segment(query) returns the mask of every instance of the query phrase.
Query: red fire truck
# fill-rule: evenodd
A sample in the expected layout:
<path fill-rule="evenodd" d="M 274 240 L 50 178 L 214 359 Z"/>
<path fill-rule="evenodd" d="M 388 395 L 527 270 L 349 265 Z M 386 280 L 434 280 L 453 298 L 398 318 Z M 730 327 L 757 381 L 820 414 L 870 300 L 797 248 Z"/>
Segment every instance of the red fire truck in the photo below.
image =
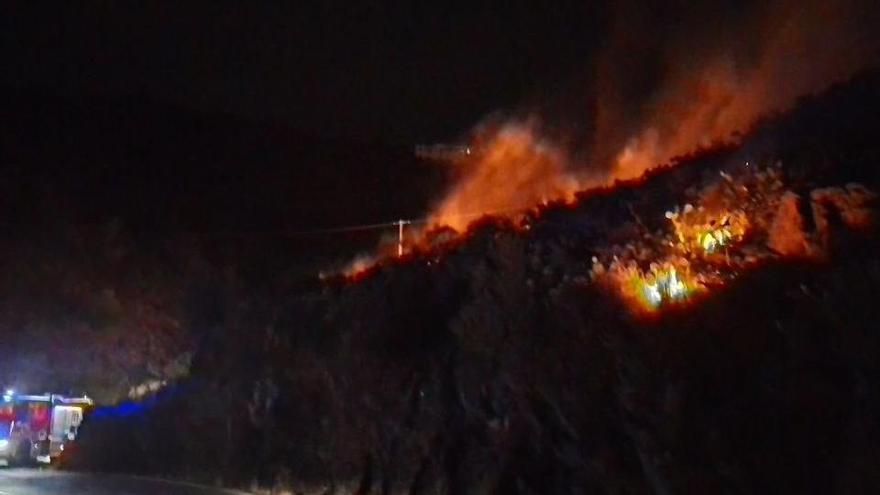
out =
<path fill-rule="evenodd" d="M 24 464 L 36 462 L 48 463 L 60 456 L 66 445 L 74 440 L 84 415 L 93 405 L 93 401 L 86 396 L 78 397 L 70 397 L 58 394 L 26 395 L 7 390 L 0 405 L 0 460 L 10 464 Z"/>

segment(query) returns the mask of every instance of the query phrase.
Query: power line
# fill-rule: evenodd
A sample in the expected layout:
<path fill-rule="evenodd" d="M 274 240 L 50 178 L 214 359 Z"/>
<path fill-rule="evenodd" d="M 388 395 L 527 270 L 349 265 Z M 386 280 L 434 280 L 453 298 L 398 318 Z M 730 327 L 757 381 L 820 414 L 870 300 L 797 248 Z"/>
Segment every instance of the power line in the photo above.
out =
<path fill-rule="evenodd" d="M 432 220 L 428 217 L 422 217 L 411 219 L 402 219 L 391 221 L 374 223 L 323 228 L 286 232 L 285 235 L 296 236 L 301 236 L 329 234 L 385 229 L 389 229 L 393 227 L 398 227 L 398 231 L 402 230 L 402 225 L 418 225 L 427 224 Z M 456 214 L 444 215 L 444 218 L 456 218 L 460 219 L 475 218 L 514 212 L 526 211 L 535 205 L 530 206 L 520 206 L 483 212 L 476 212 Z"/>
<path fill-rule="evenodd" d="M 395 222 L 385 222 L 369 224 L 354 225 L 306 230 L 294 231 L 284 233 L 287 235 L 313 235 L 351 232 L 368 230 L 372 230 L 396 226 L 398 222 L 394 221 Z"/>
<path fill-rule="evenodd" d="M 205 235 L 229 237 L 251 237 L 255 235 L 265 235 L 273 237 L 290 238 L 329 235 L 376 230 L 389 230 L 396 227 L 398 231 L 398 253 L 402 254 L 403 236 L 403 225 L 426 225 L 432 223 L 432 217 L 420 217 L 409 219 L 401 219 L 390 221 L 310 229 L 281 231 L 251 232 L 237 231 L 215 232 Z M 539 205 L 520 205 L 512 207 L 481 212 L 474 212 L 442 215 L 443 219 L 473 219 L 485 216 L 497 215 L 515 212 L 524 212 Z"/>

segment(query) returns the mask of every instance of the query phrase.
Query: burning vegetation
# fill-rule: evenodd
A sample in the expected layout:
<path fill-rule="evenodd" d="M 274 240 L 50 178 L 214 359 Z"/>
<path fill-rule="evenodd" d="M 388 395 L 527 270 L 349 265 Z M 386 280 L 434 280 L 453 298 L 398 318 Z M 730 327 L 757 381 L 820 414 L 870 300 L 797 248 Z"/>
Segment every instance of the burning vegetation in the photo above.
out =
<path fill-rule="evenodd" d="M 779 160 L 766 165 L 746 161 L 740 165 L 719 170 L 716 176 L 699 187 L 689 187 L 669 211 L 637 211 L 628 206 L 637 228 L 629 231 L 621 238 L 613 227 L 604 234 L 620 242 L 606 243 L 601 240 L 583 248 L 593 254 L 586 278 L 616 293 L 637 316 L 649 316 L 665 308 L 683 307 L 735 279 L 744 272 L 774 259 L 783 258 L 819 261 L 827 255 L 832 218 L 840 218 L 840 227 L 863 230 L 872 225 L 874 193 L 859 184 L 807 190 L 808 205 L 786 183 L 784 166 Z M 520 219 L 476 222 L 461 234 L 450 227 L 430 229 L 408 245 L 408 253 L 400 260 L 405 263 L 423 261 L 428 265 L 438 263 L 444 254 L 454 250 L 486 228 L 508 229 L 526 235 L 543 221 L 543 215 L 558 210 L 575 211 L 597 191 L 615 192 L 615 188 L 581 192 L 577 201 L 559 203 L 551 207 L 520 212 Z M 375 264 L 353 266 L 346 278 L 353 283 L 378 272 L 384 263 L 380 260 Z M 619 187 L 641 188 L 650 179 L 644 178 Z M 808 230 L 802 211 L 808 213 L 814 229 Z"/>
<path fill-rule="evenodd" d="M 830 218 L 840 218 L 843 226 L 850 229 L 866 229 L 872 222 L 872 205 L 877 196 L 860 184 L 849 184 L 845 187 L 820 188 L 807 191 L 808 205 L 786 183 L 784 168 L 779 160 L 766 165 L 747 161 L 740 165 L 719 170 L 715 179 L 685 190 L 679 204 L 664 213 L 629 211 L 640 227 L 621 242 L 588 246 L 594 253 L 587 278 L 617 293 L 637 316 L 651 315 L 664 308 L 684 306 L 734 279 L 744 271 L 776 258 L 819 260 L 825 256 L 829 247 Z M 401 258 L 403 262 L 427 259 L 430 265 L 493 222 L 470 223 L 471 219 L 456 213 L 468 208 L 486 207 L 486 203 L 469 203 L 461 198 L 476 197 L 467 188 L 497 187 L 503 194 L 484 198 L 498 205 L 507 204 L 532 174 L 542 175 L 548 170 L 559 172 L 558 157 L 531 140 L 531 135 L 523 128 L 509 130 L 496 136 L 479 160 L 494 172 L 472 177 L 461 185 L 463 196 L 453 195 L 431 220 L 432 228 L 416 232 L 407 243 L 407 255 Z M 540 224 L 544 209 L 516 210 L 516 220 L 506 220 L 513 212 L 501 210 L 499 227 L 526 233 L 536 224 Z M 344 272 L 347 280 L 354 282 L 376 273 L 384 263 L 381 257 L 366 264 L 361 258 Z M 505 176 L 501 171 L 510 160 L 519 163 L 526 155 L 529 166 L 509 190 L 496 183 Z M 578 202 L 590 197 L 591 191 L 581 192 L 575 202 L 573 192 L 567 191 L 565 200 L 556 204 L 555 209 L 578 209 Z M 547 191 L 561 191 L 562 185 L 573 191 L 576 180 L 547 183 Z M 628 187 L 640 188 L 647 181 L 647 177 L 628 183 Z M 802 211 L 808 212 L 814 229 L 808 232 Z M 640 216 L 654 216 L 646 223 L 660 227 L 650 230 Z M 401 233 L 399 253 L 403 252 L 403 238 Z M 383 260 L 394 259 L 388 254 Z"/>
<path fill-rule="evenodd" d="M 689 202 L 664 214 L 669 223 L 665 229 L 631 240 L 624 250 L 617 246 L 600 250 L 601 255 L 593 260 L 593 278 L 608 282 L 638 313 L 653 312 L 663 307 L 683 304 L 714 286 L 719 286 L 735 278 L 743 271 L 778 257 L 819 259 L 827 253 L 828 214 L 839 215 L 845 227 L 865 230 L 872 222 L 871 204 L 877 196 L 859 184 L 851 184 L 844 188 L 815 189 L 810 194 L 816 229 L 811 232 L 805 231 L 798 195 L 785 187 L 782 163 L 765 168 L 749 164 L 732 173 L 721 171 L 719 180 L 686 198 Z"/>
<path fill-rule="evenodd" d="M 670 261 L 666 261 L 661 264 L 652 263 L 647 270 L 640 269 L 636 263 L 616 263 L 612 265 L 611 275 L 613 282 L 626 301 L 633 304 L 636 309 L 651 311 L 655 310 L 662 305 L 681 304 L 687 301 L 697 292 L 704 290 L 702 282 L 690 270 L 688 265 L 684 264 L 679 259 L 679 267 Z"/>

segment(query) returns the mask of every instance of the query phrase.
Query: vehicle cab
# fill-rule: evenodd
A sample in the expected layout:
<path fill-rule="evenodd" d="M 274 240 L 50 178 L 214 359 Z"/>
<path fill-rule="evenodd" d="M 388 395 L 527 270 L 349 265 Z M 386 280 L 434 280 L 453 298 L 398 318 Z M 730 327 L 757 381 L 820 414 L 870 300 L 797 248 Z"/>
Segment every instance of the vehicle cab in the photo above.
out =
<path fill-rule="evenodd" d="M 88 397 L 69 397 L 58 394 L 26 395 L 7 390 L 0 405 L 0 461 L 5 461 L 7 465 L 37 462 L 48 463 L 62 454 L 66 445 L 75 439 L 86 410 L 94 404 Z"/>

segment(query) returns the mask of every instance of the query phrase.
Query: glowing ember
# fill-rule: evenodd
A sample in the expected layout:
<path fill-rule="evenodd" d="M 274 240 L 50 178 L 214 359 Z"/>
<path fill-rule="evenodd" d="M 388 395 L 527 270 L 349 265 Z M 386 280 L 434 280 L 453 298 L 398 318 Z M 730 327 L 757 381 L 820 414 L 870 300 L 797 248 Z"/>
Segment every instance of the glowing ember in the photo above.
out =
<path fill-rule="evenodd" d="M 729 212 L 710 212 L 703 208 L 696 209 L 687 204 L 682 213 L 674 212 L 667 212 L 666 216 L 673 223 L 677 239 L 681 248 L 686 252 L 701 251 L 706 254 L 712 254 L 743 239 L 749 227 L 749 221 L 744 211 L 740 210 Z"/>
<path fill-rule="evenodd" d="M 698 278 L 692 275 L 687 267 L 677 268 L 672 262 L 666 262 L 660 265 L 652 264 L 648 271 L 644 271 L 632 264 L 625 267 L 612 267 L 612 272 L 623 297 L 636 305 L 634 309 L 651 312 L 655 311 L 665 305 L 685 302 L 695 293 L 704 289 Z"/>
<path fill-rule="evenodd" d="M 377 261 L 375 257 L 370 255 L 360 255 L 350 262 L 342 271 L 345 277 L 355 278 L 366 272 L 375 265 Z"/>

